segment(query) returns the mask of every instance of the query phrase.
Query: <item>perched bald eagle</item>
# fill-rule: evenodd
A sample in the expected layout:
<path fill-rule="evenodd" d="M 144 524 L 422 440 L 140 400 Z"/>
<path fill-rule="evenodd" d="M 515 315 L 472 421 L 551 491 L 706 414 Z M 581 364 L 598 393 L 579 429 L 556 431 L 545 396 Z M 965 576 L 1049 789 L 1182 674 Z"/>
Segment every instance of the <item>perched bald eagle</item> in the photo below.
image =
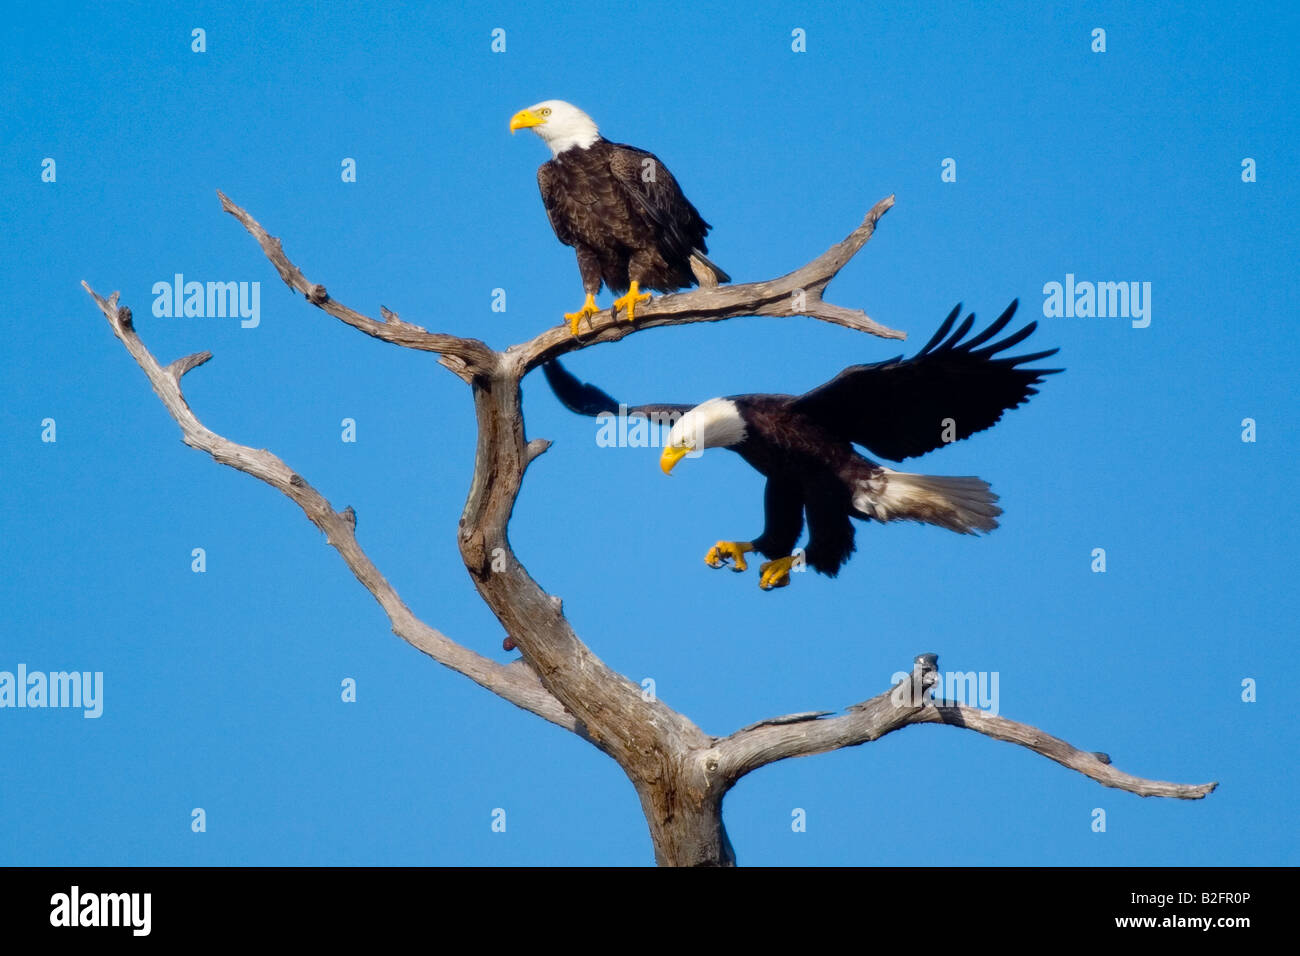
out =
<path fill-rule="evenodd" d="M 509 122 L 511 132 L 527 128 L 538 134 L 551 150 L 553 158 L 538 169 L 538 185 L 556 238 L 575 249 L 586 298 L 579 312 L 564 314 L 576 336 L 580 321 L 599 312 L 594 299 L 603 284 L 620 296 L 613 304 L 614 311 L 625 310 L 628 321 L 634 320 L 636 304 L 651 299 L 641 288 L 670 292 L 699 284 L 713 286 L 731 278 L 708 259 L 705 238 L 711 228 L 684 195 L 672 174 L 653 153 L 603 139 L 591 117 L 569 103 L 550 99 L 516 113 Z"/>
<path fill-rule="evenodd" d="M 810 535 L 802 559 L 816 571 L 834 577 L 855 548 L 852 518 L 881 521 L 907 520 L 936 525 L 964 535 L 992 531 L 1002 510 L 988 484 L 977 477 L 942 477 L 896 472 L 855 452 L 855 443 L 879 457 L 899 461 L 920 455 L 993 426 L 1005 412 L 1026 402 L 1044 377 L 1062 369 L 1025 369 L 1018 366 L 1056 354 L 1057 348 L 1017 357 L 997 357 L 1033 334 L 1036 321 L 994 344 L 985 345 L 1013 319 L 1015 302 L 985 330 L 963 342 L 975 321 L 972 313 L 953 331 L 961 305 L 951 312 L 927 345 L 915 357 L 848 367 L 827 383 L 800 396 L 753 394 L 711 399 L 696 406 L 665 404 L 635 406 L 625 410 L 671 426 L 659 463 L 666 474 L 684 457 L 712 447 L 730 448 L 766 477 L 764 531 L 750 542 L 718 541 L 704 558 L 715 569 L 731 560 L 736 571 L 746 570 L 745 554 L 756 551 L 771 560 L 761 565 L 759 585 L 765 590 L 787 585 L 806 515 Z M 619 404 L 600 389 L 580 382 L 555 361 L 543 367 L 550 385 L 563 404 L 580 415 L 619 413 Z"/>

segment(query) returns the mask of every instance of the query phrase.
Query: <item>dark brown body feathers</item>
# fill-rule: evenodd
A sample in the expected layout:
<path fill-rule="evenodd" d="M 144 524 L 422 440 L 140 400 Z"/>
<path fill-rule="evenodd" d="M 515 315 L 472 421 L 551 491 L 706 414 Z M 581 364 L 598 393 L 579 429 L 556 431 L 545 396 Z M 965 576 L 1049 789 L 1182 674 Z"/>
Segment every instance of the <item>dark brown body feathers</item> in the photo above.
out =
<path fill-rule="evenodd" d="M 595 295 L 603 284 L 617 294 L 625 293 L 634 279 L 642 289 L 669 292 L 697 285 L 691 266 L 692 253 L 707 254 L 705 239 L 711 227 L 683 194 L 674 177 L 653 153 L 599 138 L 589 148 L 571 147 L 540 167 L 537 175 L 542 198 L 557 239 L 575 249 L 585 291 Z M 726 274 L 713 267 L 720 281 L 730 281 Z"/>

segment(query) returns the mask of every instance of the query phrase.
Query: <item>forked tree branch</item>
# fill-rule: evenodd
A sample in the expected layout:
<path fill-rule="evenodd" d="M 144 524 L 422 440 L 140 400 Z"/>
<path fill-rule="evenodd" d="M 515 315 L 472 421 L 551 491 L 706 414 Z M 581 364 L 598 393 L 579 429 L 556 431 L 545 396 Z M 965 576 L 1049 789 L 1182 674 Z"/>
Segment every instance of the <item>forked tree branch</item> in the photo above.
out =
<path fill-rule="evenodd" d="M 730 865 L 736 861 L 721 818 L 722 797 L 742 776 L 775 761 L 862 744 L 914 723 L 939 723 L 964 727 L 1032 750 L 1105 785 L 1142 795 L 1197 799 L 1211 792 L 1217 784 L 1186 785 L 1141 779 L 1111 768 L 1105 755 L 1091 754 L 1029 726 L 946 701 L 928 701 L 924 692 L 934 679 L 934 655 L 919 657 L 910 680 L 833 718 L 821 711 L 770 718 L 720 738 L 707 735 L 686 717 L 606 666 L 573 632 L 558 597 L 546 593 L 516 558 L 508 540 L 508 527 L 527 467 L 550 446 L 546 439 L 526 439 L 520 383 L 529 370 L 556 356 L 653 327 L 720 320 L 745 315 L 803 315 L 888 338 L 904 338 L 858 311 L 825 303 L 821 297 L 828 283 L 872 236 L 878 218 L 894 204 L 892 196 L 878 202 L 855 231 L 812 262 L 779 279 L 658 297 L 639 309 L 635 324 L 599 312 L 586 335 L 575 338 L 564 324 L 499 353 L 479 340 L 428 332 L 384 310 L 381 322 L 330 299 L 323 286 L 310 282 L 252 216 L 221 194 L 222 205 L 253 235 L 284 281 L 323 311 L 369 335 L 403 347 L 439 353 L 441 362 L 472 386 L 478 429 L 474 473 L 458 536 L 462 557 L 475 585 L 527 662 L 501 666 L 463 647 L 416 619 L 358 546 L 352 509 L 339 512 L 273 454 L 233 443 L 203 427 L 187 405 L 179 385 L 183 375 L 212 357 L 203 351 L 161 367 L 140 341 L 128 311 L 86 287 L 181 429 L 186 444 L 274 486 L 297 503 L 385 610 L 397 634 L 436 660 L 526 710 L 582 736 L 617 761 L 637 790 L 661 864 Z"/>
<path fill-rule="evenodd" d="M 363 586 L 370 591 L 390 619 L 394 633 L 430 657 L 520 707 L 566 729 L 579 731 L 576 721 L 527 669 L 498 664 L 460 645 L 418 619 L 366 555 L 355 537 L 355 513 L 349 508 L 339 513 L 302 477 L 271 452 L 237 444 L 207 429 L 191 410 L 181 390 L 181 377 L 211 359 L 212 352 L 198 352 L 162 367 L 137 335 L 129 308 L 119 307 L 116 291 L 106 301 L 83 281 L 82 285 L 94 299 L 119 340 L 146 375 L 165 408 L 181 428 L 184 444 L 209 454 L 216 461 L 246 473 L 274 487 L 293 500 L 333 546 Z"/>
<path fill-rule="evenodd" d="M 1184 799 L 1201 799 L 1214 790 L 1218 783 L 1188 785 L 1145 779 L 1122 772 L 1111 765 L 1108 755 L 1081 750 L 1034 727 L 952 701 L 930 699 L 929 689 L 937 662 L 937 655 L 921 655 L 916 661 L 909 687 L 906 681 L 877 696 L 851 707 L 847 716 L 829 717 L 822 711 L 766 721 L 745 728 L 718 742 L 714 748 L 720 777 L 730 785 L 748 773 L 779 760 L 822 753 L 871 742 L 904 727 L 926 722 L 966 728 L 1031 750 L 1104 785 L 1139 795 Z"/>
<path fill-rule="evenodd" d="M 309 302 L 333 317 L 371 336 L 392 344 L 412 349 L 440 353 L 449 360 L 444 363 L 468 382 L 476 370 L 494 365 L 495 353 L 481 341 L 442 333 L 431 333 L 419 326 L 401 320 L 396 313 L 382 308 L 383 321 L 377 320 L 358 312 L 330 297 L 324 286 L 310 281 L 284 253 L 280 239 L 270 235 L 253 217 L 218 190 L 222 208 L 240 221 L 258 243 L 285 283 L 305 296 Z"/>
<path fill-rule="evenodd" d="M 876 323 L 862 311 L 824 302 L 822 296 L 828 284 L 872 237 L 878 220 L 895 204 L 893 195 L 876 203 L 853 233 L 807 264 L 785 276 L 765 281 L 723 286 L 657 297 L 638 308 L 635 322 L 629 322 L 607 309 L 591 317 L 589 328 L 576 338 L 564 322 L 503 353 L 520 369 L 520 376 L 552 358 L 597 344 L 617 341 L 633 333 L 659 327 L 718 321 L 743 316 L 806 316 L 885 338 L 905 339 L 907 334 Z M 479 340 L 432 332 L 403 321 L 386 309 L 381 311 L 386 321 L 375 320 L 331 298 L 323 285 L 311 282 L 285 254 L 280 240 L 272 236 L 249 213 L 218 190 L 223 209 L 237 219 L 256 240 L 285 283 L 328 314 L 378 339 L 407 348 L 443 353 L 449 367 L 467 381 L 494 366 L 492 350 Z"/>

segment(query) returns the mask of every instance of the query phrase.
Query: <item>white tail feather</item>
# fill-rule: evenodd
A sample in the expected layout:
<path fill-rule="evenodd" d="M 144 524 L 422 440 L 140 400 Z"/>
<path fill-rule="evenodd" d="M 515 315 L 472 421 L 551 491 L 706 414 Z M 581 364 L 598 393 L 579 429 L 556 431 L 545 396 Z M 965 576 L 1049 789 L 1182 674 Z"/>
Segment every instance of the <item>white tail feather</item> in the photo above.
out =
<path fill-rule="evenodd" d="M 731 281 L 730 276 L 723 270 L 697 250 L 693 250 L 688 262 L 692 272 L 698 284 L 703 288 L 716 288 L 720 282 L 727 283 Z"/>
<path fill-rule="evenodd" d="M 880 521 L 909 520 L 938 525 L 959 533 L 972 534 L 991 531 L 998 526 L 997 517 L 1003 510 L 995 504 L 998 499 L 986 482 L 976 477 L 931 476 L 898 472 L 884 468 L 873 478 L 859 482 L 853 500 L 854 507 L 867 516 Z"/>

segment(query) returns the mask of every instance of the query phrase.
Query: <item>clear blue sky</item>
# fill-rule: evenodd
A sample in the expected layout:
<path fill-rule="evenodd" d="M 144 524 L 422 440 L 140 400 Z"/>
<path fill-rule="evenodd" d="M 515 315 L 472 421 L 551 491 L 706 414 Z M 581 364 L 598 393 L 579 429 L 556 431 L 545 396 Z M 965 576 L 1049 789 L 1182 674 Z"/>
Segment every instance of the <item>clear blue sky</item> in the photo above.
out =
<path fill-rule="evenodd" d="M 1296 507 L 1297 17 L 1294 5 L 1133 5 L 683 4 L 678 10 L 574 1 L 559 8 L 269 4 L 28 4 L 10 11 L 0 46 L 0 312 L 5 331 L 0 362 L 0 669 L 103 671 L 105 713 L 0 709 L 0 864 L 647 864 L 652 854 L 635 795 L 618 767 L 583 742 L 485 693 L 402 643 L 323 538 L 279 493 L 190 449 L 78 283 L 120 291 L 160 360 L 210 348 L 217 358 L 185 379 L 189 402 L 206 424 L 236 441 L 274 450 L 334 503 L 358 510 L 360 540 L 417 613 L 452 637 L 501 660 L 501 628 L 475 595 L 454 543 L 472 462 L 473 418 L 467 388 L 427 356 L 385 346 L 328 319 L 289 291 L 214 194 L 220 188 L 256 215 L 312 278 L 351 306 L 506 345 L 532 336 L 582 300 L 573 253 L 553 239 L 535 187 L 543 144 L 505 131 L 513 111 L 547 97 L 575 101 L 613 138 L 656 151 L 714 227 L 710 253 L 738 282 L 783 274 L 845 235 L 879 197 L 898 194 L 872 242 L 830 287 L 829 298 L 910 333 L 905 347 L 804 319 L 753 319 L 648 333 L 571 357 L 573 371 L 627 400 L 693 401 L 746 391 L 801 392 L 851 365 L 916 349 L 958 300 L 987 320 L 1018 296 L 1025 317 L 1042 316 L 1043 284 L 1066 278 L 1151 282 L 1153 319 L 1045 318 L 1029 346 L 1059 346 L 1066 371 L 994 430 L 910 464 L 918 471 L 982 475 L 1003 498 L 1003 527 L 978 540 L 919 525 L 859 526 L 857 555 L 835 581 L 806 573 L 777 593 L 700 561 L 716 538 L 751 538 L 760 524 L 762 479 L 735 456 L 710 454 L 663 477 L 653 449 L 597 449 L 593 424 L 561 410 L 537 374 L 524 382 L 529 435 L 556 441 L 529 474 L 511 532 L 517 553 L 604 660 L 719 735 L 776 713 L 842 707 L 877 693 L 920 651 L 939 652 L 941 669 L 999 672 L 1000 710 L 1154 778 L 1222 785 L 1204 802 L 1154 801 L 1107 789 L 1028 752 L 954 728 L 914 727 L 867 746 L 770 767 L 742 781 L 726 801 L 726 822 L 742 864 L 900 863 L 971 864 L 1296 864 Z M 196 279 L 261 282 L 261 323 L 152 317 L 152 285 L 179 272 Z M 358 681 L 358 703 L 339 701 L 343 678 Z M 357 420 L 357 443 L 340 442 L 341 419 Z M 206 29 L 207 53 L 190 52 L 193 27 Z M 192 808 L 205 808 L 207 833 L 190 832 Z M 357 182 L 340 181 L 342 158 L 356 158 Z M 494 27 L 506 29 L 507 53 L 490 52 Z M 1091 52 L 1093 27 L 1107 30 L 1107 52 Z M 206 549 L 207 573 L 190 571 L 194 547 Z M 507 289 L 507 312 L 491 311 L 492 289 Z M 1258 681 L 1258 702 L 1240 700 L 1244 678 Z M 1256 159 L 1258 182 L 1242 183 L 1243 158 Z M 1093 548 L 1106 548 L 1107 572 L 1091 572 Z M 806 30 L 807 53 L 791 52 L 792 29 Z M 945 157 L 957 160 L 957 182 L 940 182 Z M 57 443 L 40 441 L 44 418 L 57 421 Z M 807 811 L 807 832 L 791 832 L 792 809 Z M 1257 420 L 1257 442 L 1241 441 L 1243 418 Z"/>

